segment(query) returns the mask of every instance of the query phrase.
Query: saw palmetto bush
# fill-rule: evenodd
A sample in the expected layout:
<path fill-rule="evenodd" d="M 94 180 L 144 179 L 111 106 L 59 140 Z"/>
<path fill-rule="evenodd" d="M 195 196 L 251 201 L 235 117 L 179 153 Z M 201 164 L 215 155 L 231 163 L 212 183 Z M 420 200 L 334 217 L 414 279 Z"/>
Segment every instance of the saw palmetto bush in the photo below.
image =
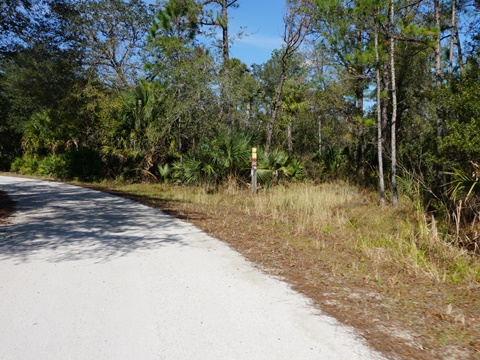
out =
<path fill-rule="evenodd" d="M 186 184 L 205 185 L 217 185 L 228 179 L 237 178 L 245 178 L 249 175 L 252 134 L 244 133 L 229 134 L 225 132 L 220 132 L 218 136 L 199 145 L 199 146 L 192 156 L 186 157 L 183 161 L 179 160 L 174 163 L 173 166 L 177 179 L 184 181 Z"/>
<path fill-rule="evenodd" d="M 317 153 L 315 158 L 318 162 L 320 166 L 320 174 L 322 178 L 326 180 L 328 179 L 339 178 L 348 179 L 350 173 L 349 164 L 349 149 L 346 147 L 339 147 L 327 146 L 322 153 Z"/>
<path fill-rule="evenodd" d="M 255 140 L 253 134 L 239 132 L 232 135 L 225 132 L 220 132 L 218 136 L 199 145 L 193 156 L 186 157 L 183 161 L 177 160 L 173 165 L 173 171 L 177 179 L 187 184 L 215 186 L 227 181 L 250 183 L 251 170 L 251 153 Z M 261 185 L 268 188 L 282 180 L 299 181 L 304 178 L 304 169 L 301 162 L 284 151 L 275 150 L 268 153 L 258 150 L 258 165 L 257 176 Z"/>
<path fill-rule="evenodd" d="M 471 162 L 473 168 L 473 172 L 468 172 L 462 169 L 453 169 L 453 171 L 448 173 L 453 179 L 447 185 L 447 191 L 450 195 L 452 202 L 452 217 L 455 221 L 456 233 L 456 241 L 466 247 L 472 249 L 476 252 L 480 252 L 480 167 L 477 163 Z"/>
<path fill-rule="evenodd" d="M 448 184 L 449 188 L 448 190 L 454 199 L 463 196 L 465 197 L 464 201 L 467 202 L 470 198 L 476 194 L 480 194 L 480 167 L 477 166 L 471 174 L 461 169 L 453 169 L 453 171 L 448 173 L 454 179 Z"/>
<path fill-rule="evenodd" d="M 282 180 L 301 181 L 304 177 L 304 168 L 301 162 L 297 159 L 292 157 L 284 151 L 280 150 L 275 150 L 268 153 L 264 152 L 259 152 L 258 167 L 257 173 L 260 183 L 266 188 L 268 188 Z"/>

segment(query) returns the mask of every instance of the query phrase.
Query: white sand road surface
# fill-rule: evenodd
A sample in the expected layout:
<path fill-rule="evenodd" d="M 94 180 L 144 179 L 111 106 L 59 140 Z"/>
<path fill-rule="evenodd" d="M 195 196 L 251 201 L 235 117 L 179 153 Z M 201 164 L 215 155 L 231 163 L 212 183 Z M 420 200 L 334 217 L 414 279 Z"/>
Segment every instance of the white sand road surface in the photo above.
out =
<path fill-rule="evenodd" d="M 262 273 L 223 243 L 208 236 L 195 227 L 156 210 L 122 198 L 66 184 L 1 176 L 0 189 L 7 192 L 17 203 L 17 212 L 11 224 L 0 227 L 0 359 L 262 359 L 382 359 L 380 355 L 371 350 L 352 330 L 321 314 L 302 296 L 295 292 L 285 283 Z"/>

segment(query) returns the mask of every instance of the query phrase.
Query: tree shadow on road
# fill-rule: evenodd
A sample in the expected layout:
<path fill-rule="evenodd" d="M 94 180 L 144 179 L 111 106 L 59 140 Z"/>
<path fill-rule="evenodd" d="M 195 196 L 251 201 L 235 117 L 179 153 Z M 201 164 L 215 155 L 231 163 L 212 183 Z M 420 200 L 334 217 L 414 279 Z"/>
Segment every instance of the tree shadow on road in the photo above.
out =
<path fill-rule="evenodd" d="M 4 224 L 8 224 L 10 219 L 9 218 L 11 217 L 15 210 L 15 205 L 14 201 L 10 198 L 6 192 L 0 190 L 0 225 Z"/>
<path fill-rule="evenodd" d="M 11 225 L 4 226 L 0 234 L 0 259 L 17 258 L 23 261 L 28 261 L 31 255 L 42 252 L 48 256 L 48 261 L 64 261 L 88 258 L 104 260 L 114 257 L 123 256 L 134 251 L 152 249 L 164 246 L 187 246 L 186 237 L 200 231 L 160 211 L 141 205 L 130 200 L 91 190 L 63 184 L 28 181 L 2 185 L 3 189 L 12 196 L 17 203 L 17 213 Z"/>

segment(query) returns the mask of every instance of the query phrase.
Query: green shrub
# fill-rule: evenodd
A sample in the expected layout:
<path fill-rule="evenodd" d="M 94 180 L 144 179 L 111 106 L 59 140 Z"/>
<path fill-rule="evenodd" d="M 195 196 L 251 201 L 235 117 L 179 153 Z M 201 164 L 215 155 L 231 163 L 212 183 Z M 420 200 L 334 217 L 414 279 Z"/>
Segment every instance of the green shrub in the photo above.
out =
<path fill-rule="evenodd" d="M 241 133 L 229 134 L 225 132 L 220 132 L 215 138 L 206 140 L 205 142 L 201 143 L 193 155 L 185 157 L 184 162 L 176 161 L 173 164 L 173 173 L 175 177 L 189 184 L 217 185 L 228 179 L 245 178 L 250 174 L 250 160 L 252 135 L 247 133 Z"/>
<path fill-rule="evenodd" d="M 19 173 L 25 175 L 32 175 L 37 174 L 38 169 L 39 165 L 38 159 L 36 157 L 29 155 L 25 155 L 22 157 L 16 158 L 12 163 L 10 170 L 13 172 Z"/>
<path fill-rule="evenodd" d="M 106 166 L 102 161 L 99 152 L 95 150 L 86 148 L 71 149 L 67 152 L 59 154 L 52 154 L 42 157 L 38 157 L 30 155 L 25 155 L 21 158 L 16 158 L 11 164 L 10 171 L 26 175 L 36 175 L 56 178 L 64 180 L 73 179 L 77 179 L 85 181 L 92 181 L 104 178 L 106 174 Z"/>
<path fill-rule="evenodd" d="M 43 176 L 52 177 L 62 179 L 69 179 L 68 164 L 68 156 L 65 154 L 57 154 L 55 155 L 49 155 L 43 158 L 39 161 L 38 166 L 37 174 Z"/>
<path fill-rule="evenodd" d="M 275 150 L 268 153 L 262 152 L 259 153 L 257 176 L 258 176 L 260 182 L 267 188 L 277 183 L 281 180 L 294 181 L 301 181 L 304 177 L 304 168 L 301 162 L 284 151 L 279 150 Z"/>

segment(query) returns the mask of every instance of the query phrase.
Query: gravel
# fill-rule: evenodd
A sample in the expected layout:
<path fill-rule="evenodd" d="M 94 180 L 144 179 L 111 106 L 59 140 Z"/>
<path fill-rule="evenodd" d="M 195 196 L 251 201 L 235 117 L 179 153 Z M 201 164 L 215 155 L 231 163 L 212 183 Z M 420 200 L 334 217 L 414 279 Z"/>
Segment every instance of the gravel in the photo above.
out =
<path fill-rule="evenodd" d="M 262 273 L 225 244 L 207 235 L 192 225 L 171 217 L 162 212 L 119 197 L 67 184 L 1 176 L 0 185 L 17 203 L 17 212 L 11 224 L 0 227 L 0 359 L 279 359 L 382 359 L 353 330 L 322 314 L 311 305 L 309 300 L 292 290 L 286 283 Z"/>

